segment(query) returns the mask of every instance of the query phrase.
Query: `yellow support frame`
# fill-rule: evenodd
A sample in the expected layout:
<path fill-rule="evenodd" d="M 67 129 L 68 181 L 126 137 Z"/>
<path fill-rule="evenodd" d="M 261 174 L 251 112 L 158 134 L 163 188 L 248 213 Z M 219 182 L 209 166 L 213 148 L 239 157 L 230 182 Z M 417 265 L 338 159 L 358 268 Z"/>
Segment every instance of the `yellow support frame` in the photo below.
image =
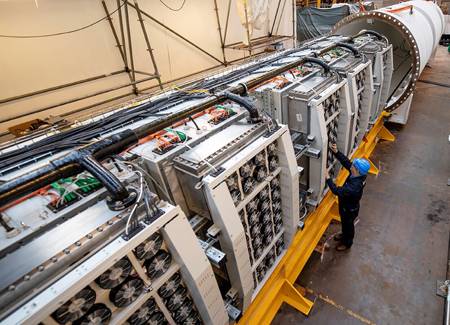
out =
<path fill-rule="evenodd" d="M 276 314 L 283 303 L 287 303 L 302 313 L 308 315 L 313 305 L 312 301 L 306 298 L 303 293 L 298 290 L 295 283 L 300 273 L 332 220 L 340 221 L 338 210 L 337 199 L 332 193 L 328 192 L 318 207 L 307 219 L 303 230 L 297 233 L 286 253 L 272 274 L 240 320 L 238 325 L 259 325 L 270 324 Z M 389 116 L 389 113 L 383 112 L 351 158 L 358 158 L 363 157 L 368 159 L 372 153 L 377 143 L 381 140 L 394 141 L 395 137 L 384 125 L 385 117 Z M 337 184 L 343 184 L 348 174 L 348 170 L 341 170 L 336 180 Z M 371 164 L 370 174 L 378 174 L 379 169 L 369 160 Z"/>

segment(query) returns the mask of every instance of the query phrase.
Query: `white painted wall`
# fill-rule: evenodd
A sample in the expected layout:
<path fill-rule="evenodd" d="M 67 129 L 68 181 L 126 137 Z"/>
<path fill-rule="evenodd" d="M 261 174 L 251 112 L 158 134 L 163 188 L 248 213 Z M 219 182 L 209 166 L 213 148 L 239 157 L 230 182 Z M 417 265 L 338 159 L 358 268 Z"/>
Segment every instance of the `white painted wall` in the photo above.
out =
<path fill-rule="evenodd" d="M 24 39 L 0 38 L 0 100 L 25 93 L 122 69 L 123 64 L 107 21 L 105 20 L 91 28 L 71 34 L 44 38 Z M 105 16 L 100 0 L 1 0 L 0 5 L 0 35 L 32 35 L 53 33 L 81 27 Z M 157 0 L 139 0 L 139 4 L 142 9 L 209 52 L 219 59 L 223 59 L 217 27 L 213 0 L 187 0 L 183 9 L 176 13 L 166 8 Z M 148 19 L 144 17 L 145 23 L 163 81 L 173 79 L 215 66 L 219 63 Z M 0 105 L 0 120 L 23 113 L 28 113 L 40 108 L 61 102 L 65 100 L 129 82 L 127 74 L 123 74 L 82 85 Z M 135 10 L 129 7 L 135 65 L 135 69 L 149 72 L 153 71 Z M 130 92 L 131 86 L 120 90 L 63 106 L 37 114 L 32 114 L 27 117 L 0 124 L 0 132 L 12 125 L 37 117 L 44 118 L 50 115 L 59 115 L 77 108 Z M 227 43 L 240 42 L 245 34 L 237 13 L 235 0 L 232 1 Z M 278 34 L 292 35 L 292 0 L 281 0 L 281 8 L 285 2 Z M 217 0 L 222 27 L 224 29 L 228 0 Z M 245 55 L 245 51 L 226 50 L 227 61 L 240 58 Z M 270 0 L 271 19 L 273 19 L 278 0 Z M 181 4 L 182 0 L 163 0 L 169 5 L 176 8 Z M 106 0 L 110 11 L 117 8 L 117 0 Z M 111 16 L 118 31 L 118 13 Z M 141 88 L 155 84 L 147 81 L 139 86 Z M 254 37 L 263 36 L 264 32 L 256 32 Z M 146 76 L 138 75 L 140 79 Z"/>

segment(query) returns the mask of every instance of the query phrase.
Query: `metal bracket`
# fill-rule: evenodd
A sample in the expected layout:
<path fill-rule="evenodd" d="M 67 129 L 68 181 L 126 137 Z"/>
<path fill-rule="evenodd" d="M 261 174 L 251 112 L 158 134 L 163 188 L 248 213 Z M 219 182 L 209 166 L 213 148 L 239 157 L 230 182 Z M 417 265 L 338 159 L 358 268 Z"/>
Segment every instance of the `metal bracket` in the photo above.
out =
<path fill-rule="evenodd" d="M 320 150 L 318 149 L 313 148 L 309 147 L 305 152 L 305 155 L 308 157 L 317 159 L 320 158 Z"/>
<path fill-rule="evenodd" d="M 216 239 L 219 234 L 221 230 L 219 227 L 213 224 L 213 225 L 208 228 L 207 231 L 207 235 L 211 237 L 212 238 Z"/>
<path fill-rule="evenodd" d="M 164 211 L 158 208 L 157 209 L 157 210 L 153 215 L 148 217 L 143 220 L 145 224 L 149 225 L 155 221 L 157 219 L 164 214 Z"/>
<path fill-rule="evenodd" d="M 215 241 L 214 242 L 210 241 L 204 241 L 200 239 L 198 239 L 199 242 L 201 247 L 212 264 L 217 267 L 220 268 L 222 265 L 226 260 L 226 254 L 223 252 L 212 246 L 212 245 Z"/>
<path fill-rule="evenodd" d="M 450 280 L 437 280 L 436 283 L 436 295 L 441 297 L 443 298 L 447 298 L 448 292 L 450 288 Z"/>
<path fill-rule="evenodd" d="M 222 167 L 218 167 L 217 169 L 216 167 L 216 170 L 210 173 L 211 176 L 216 177 L 221 174 L 221 173 L 225 171 L 226 170 Z"/>
<path fill-rule="evenodd" d="M 237 321 L 240 317 L 242 313 L 241 314 L 241 310 L 240 310 L 229 303 L 228 302 L 225 306 L 226 309 L 229 316 L 231 320 Z"/>
<path fill-rule="evenodd" d="M 268 138 L 281 128 L 278 124 L 276 127 L 272 128 L 272 129 L 267 131 L 263 136 L 263 137 Z"/>
<path fill-rule="evenodd" d="M 138 225 L 134 226 L 128 234 L 124 233 L 123 233 L 121 237 L 125 240 L 127 241 L 134 237 L 136 235 L 146 227 L 140 223 Z"/>
<path fill-rule="evenodd" d="M 189 219 L 189 222 L 191 226 L 191 227 L 196 234 L 207 222 L 207 220 L 206 218 L 199 215 L 196 215 Z"/>

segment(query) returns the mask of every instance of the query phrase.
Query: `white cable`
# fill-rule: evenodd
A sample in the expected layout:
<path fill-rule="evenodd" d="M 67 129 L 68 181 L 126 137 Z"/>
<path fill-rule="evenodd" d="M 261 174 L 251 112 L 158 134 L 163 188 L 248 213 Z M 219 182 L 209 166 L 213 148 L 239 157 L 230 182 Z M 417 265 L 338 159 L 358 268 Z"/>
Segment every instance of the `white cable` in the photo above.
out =
<path fill-rule="evenodd" d="M 303 216 L 299 218 L 299 221 L 301 221 L 305 219 L 307 212 L 308 211 L 306 207 L 304 206 L 302 209 L 306 210 L 305 211 L 303 215 L 301 215 Z"/>
<path fill-rule="evenodd" d="M 60 196 L 57 202 L 56 203 L 56 208 L 58 208 L 63 200 L 64 200 L 64 196 L 75 192 L 73 190 L 67 193 L 67 187 L 64 187 L 64 191 L 63 192 Z M 78 179 L 79 181 L 79 177 L 83 175 L 82 174 L 78 174 L 75 178 L 70 184 L 70 185 L 74 184 Z"/>
<path fill-rule="evenodd" d="M 119 164 L 132 166 L 138 170 L 146 176 L 151 179 L 151 180 L 162 192 L 166 198 L 169 202 L 172 202 L 172 200 L 169 194 L 163 186 L 158 183 L 149 173 L 137 164 L 128 161 L 124 161 L 116 160 Z M 144 180 L 148 188 L 148 184 L 144 177 Z"/>
<path fill-rule="evenodd" d="M 130 234 L 129 233 L 128 230 L 130 221 L 137 208 L 138 205 L 142 198 L 144 189 L 144 179 L 143 175 L 140 171 L 136 171 L 136 173 L 140 175 L 140 192 L 136 201 L 128 217 L 125 230 L 126 235 Z"/>
<path fill-rule="evenodd" d="M 78 189 L 88 188 L 92 186 L 93 185 L 88 184 L 87 185 L 77 186 L 77 188 L 76 190 L 72 190 L 68 192 L 64 192 L 64 196 L 74 193 L 78 195 L 77 189 L 78 191 Z M 57 203 L 57 206 L 55 207 L 58 207 L 60 203 L 58 203 L 59 200 L 60 202 L 62 196 L 58 199 Z M 67 189 L 65 188 L 64 188 L 65 190 Z"/>

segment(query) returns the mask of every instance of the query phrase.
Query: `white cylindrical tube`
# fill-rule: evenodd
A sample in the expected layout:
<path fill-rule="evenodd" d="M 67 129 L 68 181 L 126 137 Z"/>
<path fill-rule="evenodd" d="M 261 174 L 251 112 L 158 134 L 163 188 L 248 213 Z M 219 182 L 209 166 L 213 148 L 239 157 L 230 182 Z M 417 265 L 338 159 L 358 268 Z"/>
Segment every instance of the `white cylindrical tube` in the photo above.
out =
<path fill-rule="evenodd" d="M 431 1 L 417 0 L 402 3 L 368 12 L 362 12 L 346 17 L 335 25 L 333 29 L 333 34 L 338 34 L 352 36 L 363 30 L 373 30 L 385 36 L 393 46 L 394 58 L 394 68 L 386 110 L 393 110 L 402 104 L 412 93 L 420 74 L 429 60 L 439 41 L 445 27 L 443 14 L 439 7 Z"/>

